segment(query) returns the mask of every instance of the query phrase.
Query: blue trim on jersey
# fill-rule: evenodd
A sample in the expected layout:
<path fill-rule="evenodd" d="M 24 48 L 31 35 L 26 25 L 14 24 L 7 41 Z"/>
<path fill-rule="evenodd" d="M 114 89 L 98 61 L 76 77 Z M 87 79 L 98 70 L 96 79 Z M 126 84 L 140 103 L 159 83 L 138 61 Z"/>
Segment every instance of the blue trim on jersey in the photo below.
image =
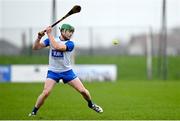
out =
<path fill-rule="evenodd" d="M 77 77 L 75 73 L 74 73 L 72 69 L 64 72 L 57 73 L 59 72 L 54 72 L 50 70 L 48 70 L 47 77 L 48 78 L 52 79 L 58 83 L 61 78 L 65 84 L 66 83 L 67 83 L 71 81 Z"/>
<path fill-rule="evenodd" d="M 68 40 L 65 44 L 67 48 L 66 50 L 68 51 L 72 51 L 74 47 L 74 43 L 73 42 L 69 40 L 69 42 Z"/>
<path fill-rule="evenodd" d="M 44 40 L 44 43 L 46 47 L 50 45 L 50 41 L 49 38 L 48 38 Z"/>

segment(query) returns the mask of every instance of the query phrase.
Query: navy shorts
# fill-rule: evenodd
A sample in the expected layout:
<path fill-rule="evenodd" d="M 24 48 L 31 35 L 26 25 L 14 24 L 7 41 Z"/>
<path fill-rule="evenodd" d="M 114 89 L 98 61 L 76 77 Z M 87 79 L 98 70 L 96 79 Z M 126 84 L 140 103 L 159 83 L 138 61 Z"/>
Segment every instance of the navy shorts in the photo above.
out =
<path fill-rule="evenodd" d="M 58 83 L 60 79 L 62 79 L 64 83 L 67 83 L 72 80 L 76 78 L 77 77 L 75 73 L 74 73 L 72 69 L 64 72 L 61 72 L 57 73 L 59 72 L 54 72 L 50 70 L 48 70 L 47 77 L 48 78 L 49 78 L 54 80 Z"/>

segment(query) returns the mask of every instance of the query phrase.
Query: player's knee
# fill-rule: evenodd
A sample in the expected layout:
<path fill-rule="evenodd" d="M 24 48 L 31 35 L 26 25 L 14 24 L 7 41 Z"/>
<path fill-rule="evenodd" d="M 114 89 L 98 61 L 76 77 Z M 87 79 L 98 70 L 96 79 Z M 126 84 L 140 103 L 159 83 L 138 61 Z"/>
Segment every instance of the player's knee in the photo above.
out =
<path fill-rule="evenodd" d="M 48 97 L 50 93 L 50 91 L 46 89 L 44 89 L 43 92 L 42 92 L 45 97 Z"/>

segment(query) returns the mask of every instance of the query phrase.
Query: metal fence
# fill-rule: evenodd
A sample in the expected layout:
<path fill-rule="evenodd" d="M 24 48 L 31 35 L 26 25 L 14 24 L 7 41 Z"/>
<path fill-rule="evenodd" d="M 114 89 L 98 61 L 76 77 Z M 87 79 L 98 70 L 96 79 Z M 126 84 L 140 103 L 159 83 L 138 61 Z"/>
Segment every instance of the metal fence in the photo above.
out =
<path fill-rule="evenodd" d="M 149 27 L 86 27 L 88 28 L 77 27 L 75 31 L 74 35 L 72 39 L 75 42 L 76 46 L 76 54 L 81 55 L 86 55 L 93 54 L 91 55 L 100 54 L 104 55 L 102 54 L 109 55 L 107 54 L 120 55 L 146 55 L 147 51 L 148 42 L 147 41 L 148 39 L 152 42 L 150 43 L 152 48 L 151 50 L 153 55 L 157 55 L 158 54 L 159 46 L 160 34 L 158 30 L 154 30 Z M 41 28 L 0 28 L 0 55 L 11 55 L 32 54 L 31 46 L 36 38 L 37 32 L 43 29 Z M 168 30 L 167 43 L 167 54 L 170 55 L 179 55 L 180 53 L 180 42 L 178 41 L 180 38 L 180 29 L 176 28 L 174 29 Z M 114 40 L 119 41 L 119 44 L 115 45 L 112 43 Z M 41 54 L 47 51 L 46 48 L 45 50 L 38 53 L 36 54 Z M 48 36 L 46 36 L 42 38 L 44 39 Z M 58 32 L 56 33 L 59 33 L 59 29 Z"/>

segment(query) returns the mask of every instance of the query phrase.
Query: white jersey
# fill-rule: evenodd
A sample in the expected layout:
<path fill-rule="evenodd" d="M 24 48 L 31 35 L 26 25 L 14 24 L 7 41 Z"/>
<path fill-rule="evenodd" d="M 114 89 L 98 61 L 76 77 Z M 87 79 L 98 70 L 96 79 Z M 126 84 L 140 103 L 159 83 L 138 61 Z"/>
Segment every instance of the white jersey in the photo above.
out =
<path fill-rule="evenodd" d="M 49 38 L 45 39 L 43 42 L 45 46 L 50 46 L 49 55 L 49 65 L 48 70 L 50 70 L 56 72 L 64 72 L 69 70 L 72 69 L 71 64 L 71 54 L 74 47 L 74 43 L 70 40 L 64 41 L 60 40 L 60 37 L 56 37 L 55 40 L 58 43 L 62 43 L 66 45 L 67 46 L 67 50 L 63 52 L 64 51 L 61 51 L 54 49 L 51 43 L 50 42 Z"/>

